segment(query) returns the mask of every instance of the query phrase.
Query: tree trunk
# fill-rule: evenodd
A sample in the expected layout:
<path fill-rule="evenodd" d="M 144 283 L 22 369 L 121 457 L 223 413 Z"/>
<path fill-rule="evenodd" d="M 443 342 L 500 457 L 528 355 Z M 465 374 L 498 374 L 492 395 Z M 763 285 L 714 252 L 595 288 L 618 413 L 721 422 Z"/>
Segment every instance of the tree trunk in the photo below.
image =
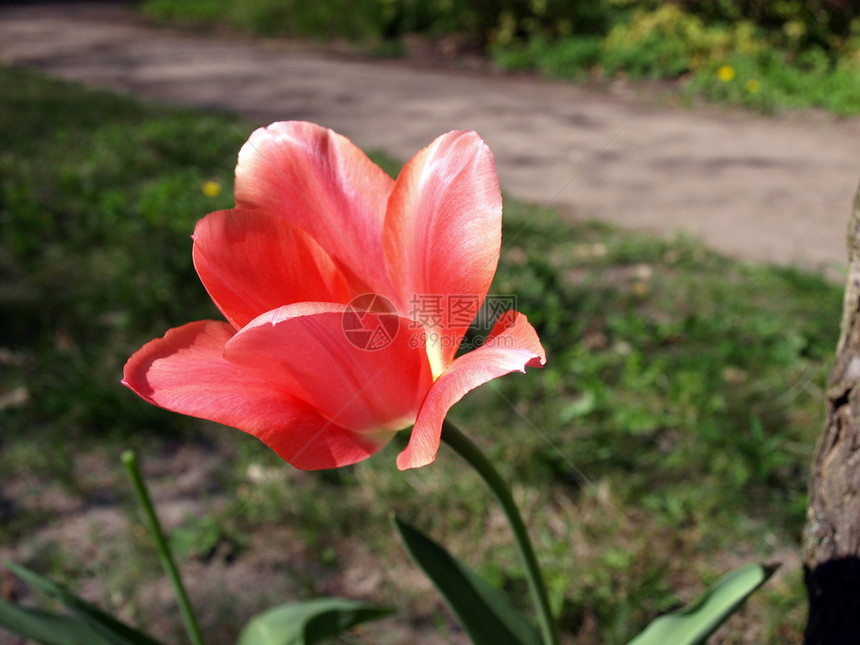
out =
<path fill-rule="evenodd" d="M 809 599 L 809 614 L 804 645 L 855 645 L 860 642 L 860 188 L 858 190 L 848 229 L 849 266 L 840 334 L 835 363 L 827 385 L 827 413 L 824 431 L 817 448 L 811 474 L 807 522 L 804 533 L 804 570 Z"/>

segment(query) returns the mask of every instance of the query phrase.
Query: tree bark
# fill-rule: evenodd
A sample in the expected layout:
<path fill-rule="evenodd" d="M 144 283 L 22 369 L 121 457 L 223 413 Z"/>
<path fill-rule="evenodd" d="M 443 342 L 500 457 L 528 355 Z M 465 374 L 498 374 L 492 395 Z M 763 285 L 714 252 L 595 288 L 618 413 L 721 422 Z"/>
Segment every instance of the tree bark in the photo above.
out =
<path fill-rule="evenodd" d="M 805 578 L 809 599 L 809 614 L 804 645 L 855 645 L 860 642 L 860 189 L 858 189 L 848 230 L 849 267 L 836 360 L 827 385 L 827 406 L 824 432 L 819 441 L 812 468 L 807 518 L 803 541 Z"/>

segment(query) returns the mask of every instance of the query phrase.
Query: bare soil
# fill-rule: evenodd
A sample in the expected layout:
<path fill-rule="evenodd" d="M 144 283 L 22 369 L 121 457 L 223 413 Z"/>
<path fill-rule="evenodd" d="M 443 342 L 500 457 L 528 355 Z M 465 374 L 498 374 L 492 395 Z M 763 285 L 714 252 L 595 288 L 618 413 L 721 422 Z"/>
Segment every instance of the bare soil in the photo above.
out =
<path fill-rule="evenodd" d="M 66 582 L 75 593 L 152 634 L 166 644 L 187 642 L 172 589 L 162 571 L 155 548 L 131 495 L 130 487 L 119 465 L 119 455 L 100 447 L 69 450 L 68 474 L 74 486 L 63 485 L 26 467 L 0 478 L 0 500 L 3 504 L 3 517 L 36 517 L 26 539 L 0 546 L 0 563 L 11 561 L 29 565 L 39 573 Z M 360 536 L 331 535 L 340 563 L 335 571 L 322 565 L 322 553 L 309 545 L 297 527 L 265 524 L 244 537 L 249 541 L 236 550 L 222 540 L 212 553 L 186 553 L 177 558 L 208 645 L 231 645 L 241 627 L 254 615 L 284 602 L 306 600 L 325 595 L 350 597 L 397 609 L 396 615 L 362 628 L 359 642 L 389 645 L 412 643 L 418 645 L 467 644 L 430 583 L 399 548 L 393 553 L 375 553 Z M 154 440 L 146 453 L 140 456 L 142 470 L 162 525 L 167 533 L 220 513 L 238 493 L 225 487 L 220 473 L 236 458 L 237 437 L 231 432 L 208 423 L 197 441 Z M 313 475 L 287 467 L 270 470 L 252 464 L 243 487 L 300 486 L 302 479 Z M 0 566 L 0 599 L 32 604 L 30 593 L 11 573 Z M 0 629 L 0 645 L 24 645 L 29 642 Z M 448 627 L 440 630 L 439 617 Z"/>

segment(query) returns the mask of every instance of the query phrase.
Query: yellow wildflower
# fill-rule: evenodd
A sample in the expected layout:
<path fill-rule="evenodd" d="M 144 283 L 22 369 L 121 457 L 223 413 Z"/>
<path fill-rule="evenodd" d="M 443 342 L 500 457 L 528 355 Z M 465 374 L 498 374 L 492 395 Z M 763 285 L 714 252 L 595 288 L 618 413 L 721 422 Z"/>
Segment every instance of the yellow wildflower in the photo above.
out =
<path fill-rule="evenodd" d="M 209 180 L 204 183 L 201 188 L 204 195 L 211 198 L 215 197 L 219 195 L 221 191 L 221 185 L 217 181 Z"/>
<path fill-rule="evenodd" d="M 732 80 L 735 76 L 735 70 L 732 66 L 728 65 L 723 65 L 717 70 L 717 75 L 720 80 L 724 82 L 728 82 Z"/>
<path fill-rule="evenodd" d="M 756 79 L 749 79 L 745 85 L 746 90 L 750 93 L 755 93 L 759 91 L 760 87 L 760 82 Z"/>

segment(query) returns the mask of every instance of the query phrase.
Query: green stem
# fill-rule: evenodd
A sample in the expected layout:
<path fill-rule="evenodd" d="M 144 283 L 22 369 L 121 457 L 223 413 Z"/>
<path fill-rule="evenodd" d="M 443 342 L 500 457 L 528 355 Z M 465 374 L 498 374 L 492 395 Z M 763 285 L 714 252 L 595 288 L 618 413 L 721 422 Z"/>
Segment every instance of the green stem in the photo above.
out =
<path fill-rule="evenodd" d="M 557 626 L 552 615 L 546 590 L 536 557 L 524 523 L 508 486 L 490 462 L 471 440 L 467 437 L 455 426 L 447 420 L 443 422 L 442 439 L 447 444 L 473 467 L 487 484 L 500 504 L 511 528 L 518 551 L 525 567 L 529 587 L 538 615 L 545 645 L 558 645 L 559 641 Z"/>
<path fill-rule="evenodd" d="M 128 450 L 122 453 L 122 462 L 125 467 L 139 504 L 147 519 L 164 569 L 173 587 L 187 633 L 193 645 L 203 645 L 203 641 L 194 612 L 182 583 L 181 578 L 160 525 L 140 471 L 135 451 Z"/>

